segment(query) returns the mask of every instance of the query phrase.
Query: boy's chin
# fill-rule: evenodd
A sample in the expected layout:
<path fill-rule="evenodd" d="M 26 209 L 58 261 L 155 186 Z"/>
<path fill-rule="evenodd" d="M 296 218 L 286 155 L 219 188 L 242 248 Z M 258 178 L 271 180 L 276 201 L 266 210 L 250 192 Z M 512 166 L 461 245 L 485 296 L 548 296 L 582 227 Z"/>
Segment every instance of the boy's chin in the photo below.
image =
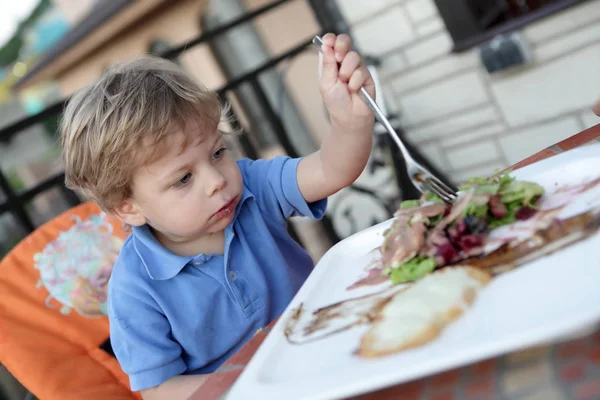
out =
<path fill-rule="evenodd" d="M 231 223 L 234 217 L 234 214 L 230 214 L 219 219 L 212 224 L 209 230 L 210 233 L 214 233 L 219 232 L 225 230 L 230 223 Z"/>
<path fill-rule="evenodd" d="M 203 226 L 198 228 L 197 230 L 188 230 L 185 232 L 178 232 L 178 236 L 182 238 L 197 238 L 208 235 L 213 234 L 224 231 L 228 225 L 230 225 L 234 218 L 233 212 L 232 214 L 225 216 L 215 220 L 211 221 Z"/>

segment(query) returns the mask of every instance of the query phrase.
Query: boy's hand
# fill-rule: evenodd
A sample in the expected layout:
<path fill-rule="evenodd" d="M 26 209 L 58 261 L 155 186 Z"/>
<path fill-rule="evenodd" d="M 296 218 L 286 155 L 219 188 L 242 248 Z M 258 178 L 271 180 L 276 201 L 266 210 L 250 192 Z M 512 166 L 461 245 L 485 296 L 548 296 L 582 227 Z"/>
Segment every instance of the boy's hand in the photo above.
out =
<path fill-rule="evenodd" d="M 344 34 L 338 36 L 330 33 L 323 36 L 320 88 L 323 99 L 331 118 L 331 122 L 339 126 L 347 127 L 351 130 L 373 124 L 373 115 L 371 111 L 361 98 L 359 94 L 360 87 L 364 86 L 369 94 L 375 99 L 375 86 L 371 76 L 366 67 L 361 64 L 361 59 L 357 52 L 351 50 L 351 40 L 349 36 Z"/>
<path fill-rule="evenodd" d="M 326 198 L 354 182 L 362 172 L 369 158 L 373 144 L 374 115 L 358 93 L 363 85 L 371 97 L 375 98 L 374 83 L 366 67 L 361 64 L 361 60 L 357 52 L 351 51 L 351 39 L 346 35 L 326 34 L 323 38 L 322 53 L 320 67 L 320 90 L 331 119 L 331 132 L 322 141 L 320 150 L 307 156 L 300 161 L 297 171 L 298 186 L 305 200 L 309 203 Z"/>

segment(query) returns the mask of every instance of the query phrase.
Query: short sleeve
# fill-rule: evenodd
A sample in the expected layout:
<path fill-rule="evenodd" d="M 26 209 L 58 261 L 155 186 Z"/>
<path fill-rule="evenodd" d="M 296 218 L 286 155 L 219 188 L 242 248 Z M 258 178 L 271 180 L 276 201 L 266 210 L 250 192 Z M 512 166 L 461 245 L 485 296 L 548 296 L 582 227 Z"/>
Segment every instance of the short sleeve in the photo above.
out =
<path fill-rule="evenodd" d="M 179 344 L 172 339 L 170 325 L 166 317 L 151 305 L 135 297 L 117 290 L 113 290 L 109 287 L 108 313 L 109 317 L 111 345 L 121 367 L 129 377 L 132 391 L 136 391 L 151 388 L 159 385 L 171 378 L 181 374 L 186 370 L 186 366 L 181 356 L 182 350 Z"/>
<path fill-rule="evenodd" d="M 258 160 L 254 161 L 246 159 L 238 161 L 246 187 L 254 194 L 262 211 L 268 213 L 276 212 L 285 219 L 294 216 L 303 216 L 321 220 L 325 212 L 327 204 L 327 198 L 311 203 L 307 203 L 299 189 L 297 178 L 297 167 L 302 158 L 292 158 L 284 156 L 279 156 L 269 160 Z"/>

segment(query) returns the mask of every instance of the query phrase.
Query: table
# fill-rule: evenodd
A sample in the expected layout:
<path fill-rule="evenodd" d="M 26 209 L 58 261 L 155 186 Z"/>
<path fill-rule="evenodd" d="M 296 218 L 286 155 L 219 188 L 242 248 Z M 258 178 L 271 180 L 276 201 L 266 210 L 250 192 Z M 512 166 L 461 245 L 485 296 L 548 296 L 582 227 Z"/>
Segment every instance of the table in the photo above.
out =
<path fill-rule="evenodd" d="M 468 366 L 364 395 L 355 397 L 356 400 L 383 400 L 402 399 L 411 400 L 498 399 L 523 400 L 600 399 L 600 327 L 596 327 L 566 341 L 536 347 L 487 360 Z M 190 400 L 222 399 L 270 331 L 269 327 L 259 333 L 213 374 L 209 378 L 192 396 Z M 600 124 L 544 149 L 509 168 L 517 169 L 568 150 L 591 143 L 600 142 Z"/>

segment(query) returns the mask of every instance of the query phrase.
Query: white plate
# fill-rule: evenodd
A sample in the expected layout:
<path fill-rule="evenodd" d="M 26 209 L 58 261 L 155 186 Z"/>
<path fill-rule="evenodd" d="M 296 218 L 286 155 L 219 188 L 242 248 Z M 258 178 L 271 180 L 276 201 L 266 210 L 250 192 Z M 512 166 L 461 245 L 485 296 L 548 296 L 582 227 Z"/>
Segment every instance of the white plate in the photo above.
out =
<path fill-rule="evenodd" d="M 327 252 L 272 330 L 229 393 L 227 399 L 335 399 L 369 392 L 558 338 L 600 321 L 600 235 L 596 235 L 550 256 L 542 258 L 496 278 L 480 294 L 471 308 L 431 343 L 411 350 L 376 359 L 363 359 L 353 354 L 366 327 L 359 327 L 309 344 L 291 345 L 283 335 L 284 323 L 301 302 L 308 311 L 374 290 L 365 288 L 349 291 L 345 290 L 360 275 L 369 259 L 368 253 L 381 244 L 383 230 L 391 224 L 390 220 L 354 235 L 339 243 Z M 600 175 L 600 145 L 590 145 L 567 152 L 526 167 L 513 173 L 517 178 L 535 181 L 551 192 L 560 184 L 580 182 Z M 589 207 L 591 201 L 600 202 L 600 191 L 596 190 L 592 197 L 581 198 L 564 212 L 571 215 Z"/>

